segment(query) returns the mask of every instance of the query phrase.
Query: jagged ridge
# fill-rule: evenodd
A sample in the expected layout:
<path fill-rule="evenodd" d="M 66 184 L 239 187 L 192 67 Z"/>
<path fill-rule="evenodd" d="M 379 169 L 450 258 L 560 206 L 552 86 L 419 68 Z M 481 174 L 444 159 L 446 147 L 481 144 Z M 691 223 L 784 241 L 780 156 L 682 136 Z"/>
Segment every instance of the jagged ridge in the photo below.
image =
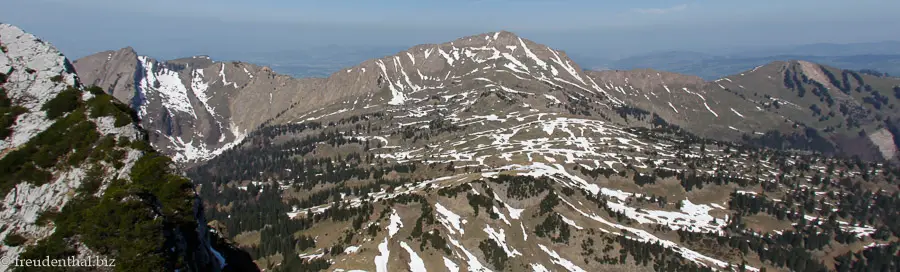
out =
<path fill-rule="evenodd" d="M 133 109 L 138 110 L 143 126 L 147 128 L 154 147 L 171 156 L 180 163 L 188 163 L 213 157 L 242 139 L 243 135 L 298 101 L 303 96 L 318 86 L 317 79 L 299 80 L 276 74 L 268 68 L 241 62 L 216 62 L 205 56 L 198 56 L 161 62 L 145 56 L 140 56 L 129 47 L 116 51 L 102 52 L 77 60 L 74 64 L 80 75 L 87 82 L 101 87 L 121 101 L 128 101 Z"/>

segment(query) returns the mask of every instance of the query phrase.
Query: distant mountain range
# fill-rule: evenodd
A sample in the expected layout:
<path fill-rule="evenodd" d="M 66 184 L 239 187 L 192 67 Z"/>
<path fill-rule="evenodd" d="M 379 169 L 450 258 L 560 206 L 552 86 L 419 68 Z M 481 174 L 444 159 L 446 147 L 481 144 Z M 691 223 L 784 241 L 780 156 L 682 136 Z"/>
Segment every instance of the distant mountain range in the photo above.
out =
<path fill-rule="evenodd" d="M 721 55 L 727 55 L 735 57 L 759 57 L 777 55 L 797 55 L 820 56 L 844 56 L 867 55 L 891 55 L 900 54 L 900 41 L 883 41 L 879 42 L 855 43 L 846 43 L 842 44 L 832 43 L 820 43 L 786 46 L 779 46 L 763 48 L 755 48 L 740 50 L 732 50 L 732 52 L 726 52 Z"/>
<path fill-rule="evenodd" d="M 900 41 L 885 41 L 883 42 L 839 44 L 825 43 L 771 47 L 762 49 L 754 48 L 739 50 L 725 50 L 715 53 L 705 53 L 693 51 L 672 51 L 656 52 L 615 59 L 603 57 L 595 52 L 581 50 L 567 52 L 570 56 L 587 70 L 626 70 L 646 68 L 699 76 L 708 81 L 734 74 L 775 61 L 804 60 L 845 69 L 858 70 L 868 69 L 892 75 L 900 75 Z M 341 45 L 334 45 L 275 52 L 241 52 L 241 61 L 270 67 L 276 72 L 298 78 L 309 77 L 326 77 L 335 72 L 366 60 L 388 55 L 404 50 L 407 46 L 379 46 L 373 47 Z"/>
<path fill-rule="evenodd" d="M 868 69 L 891 75 L 900 75 L 900 54 L 894 55 L 869 55 L 835 56 L 787 55 L 776 55 L 764 57 L 753 57 L 745 58 L 733 57 L 713 56 L 692 52 L 670 52 L 657 54 L 632 57 L 615 61 L 608 66 L 612 69 L 625 70 L 648 68 L 699 76 L 705 79 L 710 80 L 736 73 L 775 61 L 796 60 L 804 60 L 852 70 L 863 70 Z"/>
<path fill-rule="evenodd" d="M 675 51 L 659 52 L 629 57 L 605 63 L 588 60 L 588 67 L 605 67 L 609 69 L 627 70 L 648 68 L 698 76 L 708 80 L 712 80 L 733 74 L 775 61 L 800 60 L 809 61 L 850 70 L 862 70 L 867 69 L 894 75 L 900 75 L 900 42 L 888 41 L 889 42 L 846 44 L 815 44 L 759 50 L 740 51 L 721 55 L 687 51 Z"/>

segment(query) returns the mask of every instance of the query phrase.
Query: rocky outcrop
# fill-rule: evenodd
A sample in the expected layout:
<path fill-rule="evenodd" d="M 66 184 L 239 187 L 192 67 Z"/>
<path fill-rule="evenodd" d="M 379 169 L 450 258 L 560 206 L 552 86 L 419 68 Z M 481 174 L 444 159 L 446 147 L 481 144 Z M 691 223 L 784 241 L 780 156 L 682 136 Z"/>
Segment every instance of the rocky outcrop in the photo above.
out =
<path fill-rule="evenodd" d="M 43 105 L 55 97 L 69 85 L 75 85 L 77 81 L 76 77 L 67 60 L 62 54 L 50 45 L 16 27 L 6 24 L 0 24 L 0 71 L 4 76 L 6 82 L 0 82 L 0 86 L 5 92 L 13 107 L 21 107 L 22 111 L 9 125 L 10 135 L 0 140 L 0 156 L 4 156 L 20 147 L 53 124 L 42 109 Z M 67 171 L 57 171 L 54 180 L 46 184 L 38 185 L 23 182 L 16 184 L 4 179 L 2 188 L 11 188 L 1 190 L 3 197 L 0 207 L 0 219 L 3 223 L 0 233 L 0 241 L 13 234 L 32 239 L 40 239 L 46 237 L 53 231 L 52 227 L 35 225 L 39 215 L 49 209 L 64 205 L 71 198 L 67 194 L 70 189 L 80 187 L 85 174 L 84 169 L 74 168 Z M 17 257 L 24 247 L 11 247 L 7 245 L 0 252 L 4 259 Z M 8 267 L 0 267 L 1 271 Z M 8 172 L 13 169 L 3 169 Z"/>
<path fill-rule="evenodd" d="M 57 50 L 50 45 L 16 27 L 3 23 L 0 27 L 0 44 L 4 48 L 0 54 L 0 71 L 7 75 L 6 82 L 0 85 L 7 93 L 13 105 L 24 108 L 24 112 L 16 118 L 10 127 L 11 135 L 4 139 L 0 139 L 0 147 L 5 160 L 6 155 L 26 144 L 36 136 L 50 127 L 53 123 L 42 108 L 48 102 L 69 86 L 77 85 L 77 79 L 66 58 Z M 3 223 L 0 240 L 12 235 L 17 235 L 33 240 L 43 239 L 53 232 L 53 227 L 35 224 L 41 213 L 64 206 L 71 198 L 70 191 L 81 186 L 85 179 L 86 169 L 80 166 L 64 170 L 55 171 L 53 180 L 41 185 L 24 182 L 13 184 L 11 180 L 4 180 L 4 188 L 11 187 L 8 191 L 2 189 L 3 201 L 0 205 L 0 218 Z M 114 130 L 102 125 L 107 123 L 105 117 L 93 120 L 104 133 L 111 133 L 139 141 L 136 125 Z M 12 247 L 7 244 L 2 251 L 2 258 L 14 258 L 25 249 L 21 246 Z M 129 152 L 122 161 L 124 165 L 120 170 L 127 172 L 140 153 Z M 0 267 L 1 271 L 8 267 Z M 9 171 L 15 169 L 3 169 Z"/>
<path fill-rule="evenodd" d="M 223 271 L 229 262 L 219 251 L 236 251 L 212 238 L 206 226 L 201 204 L 188 180 L 178 176 L 168 168 L 168 160 L 146 147 L 147 136 L 127 107 L 99 89 L 87 89 L 82 86 L 67 59 L 54 47 L 14 26 L 0 23 L 0 67 L 4 81 L 0 81 L 5 109 L 14 109 L 8 127 L 9 135 L 0 140 L 0 200 L 0 242 L 0 256 L 5 260 L 40 257 L 63 258 L 70 256 L 94 257 L 103 256 L 125 261 L 117 270 L 140 265 L 135 256 L 145 256 L 151 270 Z M 112 241 L 108 237 L 132 237 L 135 241 Z M 114 222 L 127 217 L 134 225 L 118 225 Z M 10 268 L 5 261 L 0 268 L 4 271 Z"/>
<path fill-rule="evenodd" d="M 884 159 L 889 160 L 897 156 L 897 147 L 894 143 L 894 139 L 896 136 L 891 133 L 888 129 L 884 128 L 873 133 L 868 135 L 868 137 L 873 144 L 877 146 L 878 150 Z"/>
<path fill-rule="evenodd" d="M 130 103 L 135 95 L 134 88 L 135 83 L 134 78 L 138 63 L 136 60 L 137 54 L 130 46 L 116 51 L 108 51 L 95 54 L 96 57 L 84 58 L 76 61 L 79 67 L 90 67 L 83 69 L 79 69 L 79 75 L 85 86 L 98 86 L 117 99 L 126 103 Z"/>
<path fill-rule="evenodd" d="M 0 150 L 4 151 L 15 148 L 25 143 L 35 135 L 49 127 L 51 123 L 46 117 L 41 109 L 44 104 L 70 85 L 74 85 L 77 81 L 75 73 L 68 61 L 61 53 L 50 45 L 34 36 L 8 24 L 1 24 L 0 29 L 0 43 L 3 47 L 0 51 L 0 73 L 5 74 L 6 82 L 2 85 L 11 101 L 27 110 L 19 116 L 11 127 L 12 135 L 5 139 L 0 139 Z"/>

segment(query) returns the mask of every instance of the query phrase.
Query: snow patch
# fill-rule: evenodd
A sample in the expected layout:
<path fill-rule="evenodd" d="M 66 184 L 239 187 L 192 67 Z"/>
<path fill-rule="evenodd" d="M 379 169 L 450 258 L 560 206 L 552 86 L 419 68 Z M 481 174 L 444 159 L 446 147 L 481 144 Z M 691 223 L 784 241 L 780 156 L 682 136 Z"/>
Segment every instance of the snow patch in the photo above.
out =
<path fill-rule="evenodd" d="M 424 262 L 416 253 L 413 249 L 409 247 L 405 241 L 400 241 L 400 245 L 410 256 L 409 268 L 411 272 L 427 272 Z"/>
<path fill-rule="evenodd" d="M 438 48 L 438 51 L 440 55 L 444 58 L 449 66 L 453 67 L 455 60 L 452 56 L 445 52 L 440 48 Z"/>
<path fill-rule="evenodd" d="M 551 100 L 556 104 L 562 104 L 560 100 L 554 96 L 549 94 L 544 94 L 544 95 L 547 99 Z"/>
<path fill-rule="evenodd" d="M 570 261 L 563 258 L 556 252 L 552 250 L 541 244 L 539 244 L 540 249 L 546 253 L 551 257 L 551 262 L 552 262 L 563 267 L 567 270 L 571 272 L 587 272 Z"/>
<path fill-rule="evenodd" d="M 535 61 L 535 63 L 541 67 L 545 67 L 547 66 L 546 62 L 545 62 L 537 57 L 526 45 L 524 41 L 520 38 L 518 38 L 519 41 L 523 49 L 528 57 Z"/>
<path fill-rule="evenodd" d="M 350 254 L 358 252 L 360 248 L 360 246 L 348 246 L 344 251 L 345 254 Z"/>
<path fill-rule="evenodd" d="M 145 73 L 139 83 L 139 87 L 144 94 L 156 92 L 160 95 L 163 105 L 170 110 L 183 112 L 189 114 L 196 119 L 197 117 L 194 111 L 187 94 L 187 89 L 176 72 L 163 67 L 158 67 L 155 73 L 154 67 L 157 63 L 144 56 L 139 56 L 139 61 L 142 66 Z"/>
<path fill-rule="evenodd" d="M 535 263 L 530 264 L 530 265 L 532 268 L 533 272 L 550 272 L 550 270 L 549 270 L 541 264 Z"/>
<path fill-rule="evenodd" d="M 392 237 L 404 226 L 400 217 L 394 209 L 390 217 L 390 223 L 387 227 L 389 232 L 389 236 Z"/>
<path fill-rule="evenodd" d="M 499 218 L 506 223 L 506 224 L 511 226 L 511 225 L 510 221 L 506 218 L 505 214 L 500 211 L 496 206 L 492 206 L 492 211 L 496 214 L 498 214 Z"/>
<path fill-rule="evenodd" d="M 511 219 L 520 219 L 521 215 L 525 210 L 526 209 L 517 209 L 509 205 L 504 203 L 507 210 L 508 210 Z"/>
<path fill-rule="evenodd" d="M 486 225 L 483 230 L 488 234 L 489 238 L 496 242 L 504 251 L 508 257 L 513 257 L 518 255 L 521 256 L 522 254 L 518 251 L 513 248 L 506 243 L 506 237 L 504 229 L 501 228 L 499 231 L 493 229 L 490 225 Z"/>
<path fill-rule="evenodd" d="M 570 65 L 569 60 L 567 60 L 563 61 L 560 57 L 554 50 L 550 50 L 551 52 L 554 56 L 555 57 L 550 60 L 552 60 L 558 64 L 578 81 L 586 85 L 585 81 L 578 75 L 578 71 L 572 66 Z"/>
<path fill-rule="evenodd" d="M 443 257 L 443 261 L 446 268 L 451 272 L 459 272 L 460 270 L 459 266 L 456 264 L 451 260 L 446 257 Z"/>
<path fill-rule="evenodd" d="M 238 87 L 236 82 L 228 82 L 226 78 L 225 71 L 225 63 L 221 63 L 221 68 L 219 72 L 219 76 L 221 77 L 221 82 L 222 82 L 224 86 L 232 85 L 232 87 L 237 88 L 239 88 Z"/>
<path fill-rule="evenodd" d="M 676 112 L 674 113 L 678 113 L 678 111 L 673 105 L 671 102 L 668 102 L 668 104 L 673 110 L 674 111 Z"/>
<path fill-rule="evenodd" d="M 708 111 L 714 115 L 714 116 L 718 118 L 719 116 L 716 112 L 711 109 L 708 104 L 704 101 L 704 105 Z"/>
<path fill-rule="evenodd" d="M 560 216 L 565 223 L 574 227 L 579 230 L 583 230 L 584 228 L 577 225 L 576 222 L 560 214 Z"/>
<path fill-rule="evenodd" d="M 388 85 L 392 95 L 391 100 L 387 103 L 390 105 L 403 105 L 407 99 L 404 93 L 399 89 L 395 88 L 394 83 L 390 79 L 385 66 L 381 60 L 378 60 L 376 63 L 382 71 L 382 74 L 384 79 Z"/>
<path fill-rule="evenodd" d="M 471 272 L 490 272 L 491 270 L 483 266 L 478 260 L 478 258 L 464 247 L 456 240 L 451 237 L 449 239 L 450 243 L 459 249 L 463 252 L 467 259 L 468 270 Z"/>
<path fill-rule="evenodd" d="M 526 241 L 527 241 L 528 237 L 527 232 L 524 227 L 524 225 L 521 221 L 520 223 L 520 225 L 522 232 L 523 236 L 523 240 Z"/>
<path fill-rule="evenodd" d="M 462 226 L 466 221 L 464 220 L 458 215 L 449 210 L 439 203 L 436 203 L 435 205 L 437 212 L 441 215 L 437 218 L 448 230 L 452 234 L 456 234 L 458 231 L 462 236 L 465 232 Z"/>
<path fill-rule="evenodd" d="M 390 253 L 388 245 L 388 238 L 384 238 L 383 242 L 379 244 L 378 248 L 379 250 L 379 255 L 374 258 L 375 263 L 377 272 L 388 272 L 387 266 L 388 264 Z"/>
<path fill-rule="evenodd" d="M 746 118 L 744 116 L 734 109 L 732 108 L 729 109 L 735 114 L 742 118 Z"/>
<path fill-rule="evenodd" d="M 415 59 L 411 53 L 407 52 L 406 54 L 413 65 L 415 65 L 416 64 Z"/>

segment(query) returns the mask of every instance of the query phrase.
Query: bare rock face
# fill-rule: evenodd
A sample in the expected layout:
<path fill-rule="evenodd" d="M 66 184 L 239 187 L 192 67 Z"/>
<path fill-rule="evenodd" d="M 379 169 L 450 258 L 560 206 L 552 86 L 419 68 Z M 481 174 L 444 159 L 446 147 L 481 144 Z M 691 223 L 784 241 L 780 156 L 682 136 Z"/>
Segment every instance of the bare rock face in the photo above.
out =
<path fill-rule="evenodd" d="M 216 62 L 205 56 L 199 56 L 168 61 L 159 61 L 136 54 L 130 47 L 115 51 L 102 52 L 77 60 L 74 65 L 86 84 L 98 86 L 138 111 L 142 124 L 148 131 L 154 147 L 173 157 L 177 161 L 183 163 L 208 159 L 241 141 L 244 135 L 278 114 L 319 86 L 317 79 L 300 80 L 276 74 L 270 69 L 251 64 L 238 62 Z"/>
<path fill-rule="evenodd" d="M 223 271 L 231 261 L 233 267 L 247 263 L 228 257 L 241 254 L 237 250 L 217 242 L 206 226 L 202 203 L 193 190 L 189 180 L 172 173 L 168 159 L 146 148 L 146 133 L 137 124 L 125 105 L 100 90 L 84 88 L 68 60 L 56 48 L 12 25 L 0 24 L 0 100 L 3 108 L 3 134 L 0 138 L 0 218 L 0 256 L 5 260 L 48 257 L 53 259 L 70 257 L 105 257 L 117 259 L 117 268 L 127 270 L 152 262 L 153 269 L 191 271 Z M 96 72 L 113 76 L 121 74 L 125 66 Z M 109 59 L 128 57 L 129 49 L 118 52 L 108 52 Z M 136 240 L 120 242 L 103 239 L 112 235 L 132 238 Z M 169 70 L 152 68 L 156 71 L 151 75 L 163 77 L 170 75 Z M 127 218 L 129 224 L 118 226 L 104 222 Z M 107 90 L 128 85 L 119 81 L 104 85 Z M 0 263 L 0 271 L 10 270 L 10 263 Z M 163 187 L 171 188 L 164 198 L 160 192 Z M 127 93 L 111 92 L 127 100 Z M 132 225 L 142 228 L 136 231 Z M 148 184 L 141 179 L 153 181 Z"/>
<path fill-rule="evenodd" d="M 867 136 L 873 144 L 877 146 L 878 150 L 884 159 L 889 160 L 897 156 L 897 147 L 894 142 L 895 135 L 893 135 L 887 128 L 883 128 Z"/>
<path fill-rule="evenodd" d="M 119 100 L 127 103 L 131 102 L 134 95 L 133 87 L 135 84 L 134 78 L 138 63 L 134 61 L 137 57 L 137 53 L 130 46 L 116 51 L 109 51 L 98 53 L 93 57 L 86 58 L 76 61 L 80 67 L 85 67 L 80 72 L 80 76 L 83 80 L 83 84 L 88 86 L 95 85 L 102 88 Z M 105 81 L 98 79 L 112 79 Z"/>
<path fill-rule="evenodd" d="M 44 109 L 45 105 L 70 86 L 78 86 L 78 80 L 69 62 L 56 48 L 32 35 L 12 25 L 0 24 L 0 43 L 3 49 L 0 53 L 0 73 L 6 74 L 6 82 L 0 82 L 0 88 L 5 89 L 12 107 L 20 107 L 24 111 L 15 118 L 9 129 L 12 133 L 7 137 L 0 140 L 0 159 L 11 159 L 6 156 L 19 156 L 12 153 L 27 144 L 38 135 L 50 128 L 56 122 L 48 117 Z M 73 191 L 86 181 L 87 163 L 66 168 L 52 169 L 50 181 L 42 184 L 23 181 L 13 184 L 7 178 L 8 173 L 4 173 L 2 182 L 2 200 L 0 204 L 1 240 L 11 235 L 17 235 L 33 241 L 41 240 L 54 232 L 52 225 L 38 224 L 39 215 L 47 211 L 59 209 L 73 198 Z M 135 141 L 140 141 L 142 136 L 136 125 L 114 126 L 113 117 L 98 117 L 90 119 L 99 134 L 126 138 Z M 116 175 L 127 175 L 136 160 L 141 156 L 141 152 L 126 150 L 121 161 L 122 167 L 115 169 L 111 167 L 102 170 L 109 174 L 103 182 L 110 182 Z M 21 246 L 4 246 L 0 254 L 5 259 L 14 258 L 25 250 L 25 244 Z M 81 99 L 86 100 L 92 98 L 91 93 L 81 93 Z M 17 171 L 20 166 L 15 166 L 4 170 Z M 0 270 L 8 269 L 4 263 Z"/>
<path fill-rule="evenodd" d="M 46 117 L 40 107 L 70 85 L 74 85 L 77 81 L 75 73 L 68 61 L 59 51 L 31 34 L 27 33 L 16 27 L 4 23 L 0 27 L 0 42 L 4 48 L 0 52 L 0 72 L 6 75 L 6 81 L 3 85 L 9 98 L 14 103 L 25 108 L 26 112 L 18 116 L 17 120 L 11 127 L 12 135 L 5 139 L 0 139 L 0 150 L 5 151 L 18 147 L 52 124 Z"/>

